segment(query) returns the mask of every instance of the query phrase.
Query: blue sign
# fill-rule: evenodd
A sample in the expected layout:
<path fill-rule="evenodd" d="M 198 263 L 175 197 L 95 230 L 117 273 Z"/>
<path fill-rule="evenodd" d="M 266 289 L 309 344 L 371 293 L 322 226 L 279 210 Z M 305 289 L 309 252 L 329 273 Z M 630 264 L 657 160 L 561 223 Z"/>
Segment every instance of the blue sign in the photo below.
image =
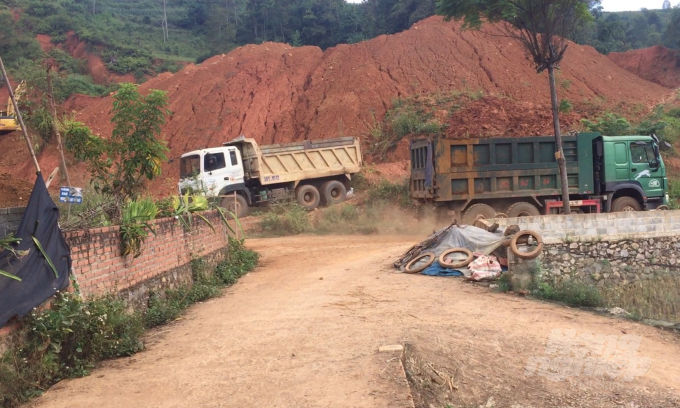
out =
<path fill-rule="evenodd" d="M 62 186 L 60 190 L 60 195 L 59 200 L 60 202 L 76 204 L 82 204 L 82 188 L 78 188 L 72 187 Z"/>

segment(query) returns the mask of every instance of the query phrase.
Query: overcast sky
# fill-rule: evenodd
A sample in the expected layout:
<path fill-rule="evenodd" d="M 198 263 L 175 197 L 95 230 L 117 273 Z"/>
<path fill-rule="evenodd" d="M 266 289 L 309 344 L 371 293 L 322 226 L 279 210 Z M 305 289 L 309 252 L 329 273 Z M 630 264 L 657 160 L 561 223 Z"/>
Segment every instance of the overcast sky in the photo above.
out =
<path fill-rule="evenodd" d="M 650 9 L 661 9 L 664 0 L 602 0 L 602 5 L 605 11 L 625 11 L 638 10 L 644 7 Z M 363 0 L 347 0 L 348 2 L 355 3 L 361 3 Z M 677 0 L 671 0 L 671 4 L 675 5 Z"/>

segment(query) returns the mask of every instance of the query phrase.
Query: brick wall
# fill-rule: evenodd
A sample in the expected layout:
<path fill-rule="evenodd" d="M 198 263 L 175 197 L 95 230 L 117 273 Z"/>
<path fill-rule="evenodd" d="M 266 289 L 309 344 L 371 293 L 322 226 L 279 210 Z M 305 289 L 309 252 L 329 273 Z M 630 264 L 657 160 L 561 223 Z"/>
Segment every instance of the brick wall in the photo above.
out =
<path fill-rule="evenodd" d="M 5 236 L 11 232 L 16 232 L 23 215 L 25 211 L 25 207 L 19 207 L 17 208 L 0 208 L 0 238 Z"/>
<path fill-rule="evenodd" d="M 228 243 L 227 229 L 221 220 L 218 213 L 213 211 L 204 213 L 214 226 L 215 232 L 204 222 L 195 216 L 191 230 L 185 231 L 179 221 L 173 218 L 155 220 L 154 227 L 155 235 L 150 233 L 142 246 L 142 254 L 137 258 L 121 256 L 120 230 L 118 226 L 66 233 L 66 238 L 71 248 L 71 253 L 74 270 L 83 296 L 128 292 L 131 299 L 149 292 L 150 281 L 158 281 L 156 286 L 171 286 L 191 279 L 190 261 L 195 257 L 206 257 L 218 262 L 223 256 Z"/>

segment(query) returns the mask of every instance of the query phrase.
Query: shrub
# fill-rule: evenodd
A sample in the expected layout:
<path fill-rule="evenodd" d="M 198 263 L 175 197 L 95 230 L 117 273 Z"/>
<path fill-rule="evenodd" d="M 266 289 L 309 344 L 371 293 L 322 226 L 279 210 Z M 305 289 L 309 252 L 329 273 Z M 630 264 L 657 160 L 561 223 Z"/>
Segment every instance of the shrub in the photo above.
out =
<path fill-rule="evenodd" d="M 310 231 L 312 227 L 308 217 L 307 211 L 302 207 L 295 203 L 289 204 L 280 204 L 272 206 L 272 210 L 264 215 L 261 226 L 264 231 L 277 235 L 295 235 Z"/>
<path fill-rule="evenodd" d="M 572 111 L 573 106 L 572 105 L 570 101 L 566 99 L 564 99 L 560 101 L 559 107 L 558 109 L 560 113 L 566 114 Z"/>
<path fill-rule="evenodd" d="M 143 349 L 143 344 L 140 339 L 143 332 L 143 326 L 139 315 L 127 313 L 123 302 L 112 297 L 105 297 L 84 302 L 76 294 L 67 293 L 57 295 L 50 309 L 40 312 L 34 311 L 22 321 L 22 329 L 12 335 L 9 347 L 0 360 L 0 402 L 7 407 L 15 406 L 41 394 L 42 390 L 63 379 L 87 376 L 98 360 L 131 355 Z"/>
<path fill-rule="evenodd" d="M 595 307 L 603 304 L 603 300 L 599 291 L 595 288 L 589 285 L 575 282 L 568 282 L 558 285 L 552 285 L 541 282 L 536 284 L 532 291 L 532 295 L 538 298 L 561 302 L 571 306 L 576 306 Z"/>

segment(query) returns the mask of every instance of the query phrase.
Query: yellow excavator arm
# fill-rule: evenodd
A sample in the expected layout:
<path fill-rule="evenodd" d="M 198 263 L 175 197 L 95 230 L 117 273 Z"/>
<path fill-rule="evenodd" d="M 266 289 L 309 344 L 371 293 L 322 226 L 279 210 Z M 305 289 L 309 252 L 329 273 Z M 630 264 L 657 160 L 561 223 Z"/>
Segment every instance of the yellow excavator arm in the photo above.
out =
<path fill-rule="evenodd" d="M 26 91 L 25 81 L 22 81 L 16 88 L 14 92 L 15 100 L 18 103 L 25 93 Z M 12 103 L 11 98 L 8 98 L 7 111 L 7 116 L 12 117 L 16 116 L 15 115 L 15 111 L 14 106 Z"/>
<path fill-rule="evenodd" d="M 10 96 L 8 99 L 7 110 L 0 115 L 0 135 L 3 134 L 10 133 L 17 130 L 22 130 L 18 123 L 16 119 L 16 113 Z M 25 83 L 23 80 L 16 88 L 14 92 L 15 99 L 17 103 L 25 95 L 26 89 Z"/>

